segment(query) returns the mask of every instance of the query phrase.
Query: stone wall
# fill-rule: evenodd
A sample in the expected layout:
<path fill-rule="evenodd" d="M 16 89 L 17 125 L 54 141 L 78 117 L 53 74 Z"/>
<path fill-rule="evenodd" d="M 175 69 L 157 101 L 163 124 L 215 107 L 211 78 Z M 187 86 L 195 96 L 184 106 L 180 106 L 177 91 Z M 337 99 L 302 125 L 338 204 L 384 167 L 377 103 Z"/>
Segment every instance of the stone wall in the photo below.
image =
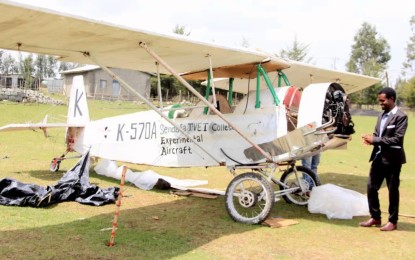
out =
<path fill-rule="evenodd" d="M 25 102 L 34 103 L 51 104 L 60 105 L 64 104 L 64 102 L 59 100 L 55 100 L 50 97 L 44 95 L 40 92 L 31 90 L 24 90 L 13 88 L 0 88 L 0 101 L 5 100 L 16 102 Z"/>

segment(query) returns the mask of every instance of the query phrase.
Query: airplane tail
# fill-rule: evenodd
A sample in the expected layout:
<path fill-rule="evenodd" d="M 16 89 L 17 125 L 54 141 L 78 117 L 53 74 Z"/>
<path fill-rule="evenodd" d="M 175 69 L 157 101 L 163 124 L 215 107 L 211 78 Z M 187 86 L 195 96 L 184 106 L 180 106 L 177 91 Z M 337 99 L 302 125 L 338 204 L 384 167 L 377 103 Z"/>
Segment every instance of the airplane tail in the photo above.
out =
<path fill-rule="evenodd" d="M 66 143 L 67 147 L 67 152 L 71 152 L 76 150 L 75 147 L 78 142 L 79 137 L 83 131 L 86 124 L 90 121 L 85 88 L 83 80 L 83 76 L 74 76 L 69 101 L 67 119 Z"/>
<path fill-rule="evenodd" d="M 47 137 L 47 128 L 60 128 L 64 127 L 68 129 L 66 130 L 81 129 L 90 121 L 86 95 L 85 89 L 82 76 L 74 76 L 69 102 L 67 118 L 67 123 L 47 123 L 48 117 L 46 115 L 42 122 L 36 123 L 14 124 L 5 125 L 0 127 L 0 132 L 5 131 L 27 130 L 30 129 L 34 130 L 37 129 L 41 129 Z"/>
<path fill-rule="evenodd" d="M 84 125 L 90 121 L 86 95 L 83 78 L 83 76 L 74 76 L 73 80 L 70 97 L 69 102 L 67 118 L 67 124 L 76 125 Z"/>

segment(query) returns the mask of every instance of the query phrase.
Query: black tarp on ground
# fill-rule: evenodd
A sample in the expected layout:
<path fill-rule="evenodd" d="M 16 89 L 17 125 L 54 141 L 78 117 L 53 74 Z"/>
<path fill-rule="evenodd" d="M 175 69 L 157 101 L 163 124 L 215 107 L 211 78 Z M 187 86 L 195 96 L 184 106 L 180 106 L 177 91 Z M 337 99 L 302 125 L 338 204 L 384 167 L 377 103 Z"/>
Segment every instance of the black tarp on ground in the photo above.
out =
<path fill-rule="evenodd" d="M 119 188 L 115 187 L 111 187 L 107 189 L 102 189 L 95 185 L 90 185 L 89 180 L 89 171 L 90 165 L 89 152 L 87 152 L 77 163 L 73 168 L 66 172 L 64 176 L 60 179 L 58 183 L 53 186 L 44 187 L 34 184 L 27 184 L 8 178 L 6 178 L 0 181 L 0 205 L 21 206 L 42 207 L 46 207 L 53 204 L 65 201 L 76 201 L 82 204 L 86 204 L 90 205 L 99 206 L 110 203 L 114 203 L 118 195 Z"/>

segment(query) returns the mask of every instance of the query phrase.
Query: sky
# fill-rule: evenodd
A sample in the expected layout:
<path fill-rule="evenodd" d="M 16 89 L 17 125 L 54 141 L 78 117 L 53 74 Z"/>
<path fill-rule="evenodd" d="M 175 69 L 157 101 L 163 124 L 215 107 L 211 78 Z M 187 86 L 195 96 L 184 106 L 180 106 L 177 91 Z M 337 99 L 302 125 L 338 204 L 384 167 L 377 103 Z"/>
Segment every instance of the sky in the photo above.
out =
<path fill-rule="evenodd" d="M 397 79 L 401 72 L 402 65 L 406 57 L 406 46 L 412 34 L 409 22 L 411 17 L 415 15 L 415 0 L 331 0 L 302 0 L 288 1 L 266 0 L 226 0 L 221 1 L 207 0 L 154 0 L 150 1 L 146 0 L 41 0 L 14 0 L 22 3 L 41 7 L 120 25 L 166 34 L 171 34 L 176 25 L 185 26 L 190 38 L 207 42 L 213 42 L 230 47 L 241 46 L 243 41 L 247 42 L 251 48 L 273 53 L 278 53 L 283 49 L 291 47 L 295 38 L 301 43 L 308 46 L 308 53 L 314 65 L 330 69 L 345 70 L 345 65 L 349 58 L 354 41 L 354 37 L 364 22 L 374 25 L 379 35 L 387 40 L 391 51 L 391 59 L 388 64 L 388 74 L 391 82 Z"/>

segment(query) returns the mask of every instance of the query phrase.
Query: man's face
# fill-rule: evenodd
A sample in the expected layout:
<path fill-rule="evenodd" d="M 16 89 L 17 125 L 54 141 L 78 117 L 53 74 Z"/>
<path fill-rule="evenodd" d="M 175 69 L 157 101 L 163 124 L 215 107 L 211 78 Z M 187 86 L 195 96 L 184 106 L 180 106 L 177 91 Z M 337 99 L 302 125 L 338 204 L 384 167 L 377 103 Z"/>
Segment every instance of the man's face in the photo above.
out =
<path fill-rule="evenodd" d="M 393 110 L 394 105 L 394 101 L 392 97 L 388 99 L 387 97 L 386 99 L 386 94 L 383 93 L 378 95 L 378 100 L 379 104 L 384 111 L 389 112 L 392 108 Z"/>

